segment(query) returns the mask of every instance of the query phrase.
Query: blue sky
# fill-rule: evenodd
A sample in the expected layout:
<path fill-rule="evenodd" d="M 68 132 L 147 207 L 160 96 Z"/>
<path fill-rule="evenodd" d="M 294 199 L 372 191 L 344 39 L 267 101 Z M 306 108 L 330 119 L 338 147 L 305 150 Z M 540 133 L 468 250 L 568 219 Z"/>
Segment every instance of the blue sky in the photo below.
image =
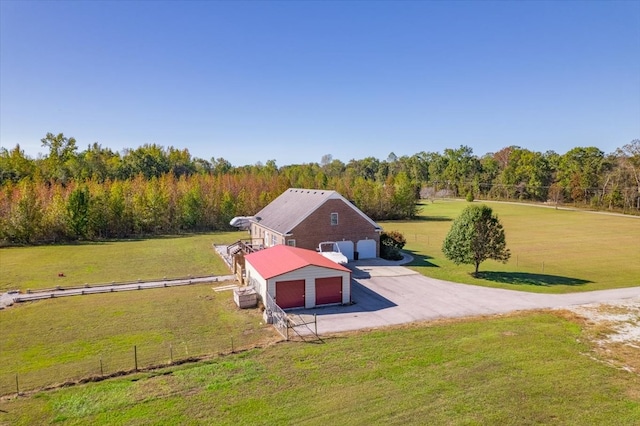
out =
<path fill-rule="evenodd" d="M 18 142 L 30 157 L 45 151 L 39 142 L 48 131 L 75 137 L 81 150 L 94 141 L 117 151 L 150 143 L 189 149 L 192 155 L 206 159 L 223 157 L 238 166 L 275 159 L 278 165 L 319 162 L 325 153 L 345 162 L 370 156 L 385 160 L 391 151 L 400 156 L 467 145 L 479 156 L 512 145 L 543 152 L 551 149 L 561 154 L 576 146 L 595 146 L 608 153 L 640 136 L 640 1 L 507 2 L 400 2 L 291 2 L 16 1 L 1 0 L 0 5 L 0 145 L 10 149 Z"/>

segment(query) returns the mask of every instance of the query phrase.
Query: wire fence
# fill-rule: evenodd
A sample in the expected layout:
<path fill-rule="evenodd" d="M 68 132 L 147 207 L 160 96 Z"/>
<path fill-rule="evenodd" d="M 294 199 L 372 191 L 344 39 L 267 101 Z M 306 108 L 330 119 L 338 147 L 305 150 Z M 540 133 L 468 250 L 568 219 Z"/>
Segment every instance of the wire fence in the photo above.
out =
<path fill-rule="evenodd" d="M 135 345 L 85 356 L 71 353 L 62 358 L 58 357 L 55 361 L 36 357 L 30 362 L 23 365 L 18 371 L 0 373 L 0 396 L 18 395 L 33 391 L 60 387 L 80 383 L 92 382 L 133 373 L 137 371 L 143 371 L 217 357 L 252 348 L 257 347 L 255 337 L 240 335 L 218 336 L 210 341 L 174 341 L 155 344 Z"/>
<path fill-rule="evenodd" d="M 552 251 L 536 248 L 528 251 L 524 250 L 517 251 L 511 250 L 511 256 L 508 262 L 507 269 L 500 267 L 500 271 L 508 271 L 514 274 L 520 273 L 522 274 L 555 275 L 562 276 L 575 274 L 575 268 L 567 268 L 567 264 L 563 259 L 555 257 Z M 427 253 L 431 250 L 441 250 L 443 239 L 443 235 L 432 235 L 416 233 L 406 233 L 405 237 L 408 245 L 414 244 L 427 247 Z M 413 266 L 434 266 L 430 261 L 431 257 L 427 256 L 422 256 L 418 253 L 411 253 L 414 257 Z M 589 268 L 585 265 L 581 265 L 581 271 Z M 488 267 L 484 263 L 483 268 Z"/>

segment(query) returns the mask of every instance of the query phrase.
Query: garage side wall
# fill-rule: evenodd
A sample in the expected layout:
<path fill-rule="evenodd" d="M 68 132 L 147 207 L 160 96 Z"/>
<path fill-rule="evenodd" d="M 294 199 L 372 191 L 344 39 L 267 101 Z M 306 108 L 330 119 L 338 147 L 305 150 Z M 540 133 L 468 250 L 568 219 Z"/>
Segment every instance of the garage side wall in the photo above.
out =
<path fill-rule="evenodd" d="M 246 279 L 247 285 L 252 286 L 256 291 L 264 302 L 266 298 L 267 284 L 267 280 L 265 280 L 249 262 L 246 262 Z"/>
<path fill-rule="evenodd" d="M 367 239 L 374 240 L 376 244 L 376 256 L 379 256 L 379 247 L 380 235 L 372 225 L 352 208 L 343 201 L 338 199 L 328 200 L 292 230 L 292 238 L 296 240 L 296 246 L 302 248 L 313 250 L 317 248 L 319 243 L 327 241 L 335 241 L 350 240 L 354 242 Z M 338 225 L 331 225 L 331 213 L 338 213 Z"/>
<path fill-rule="evenodd" d="M 342 276 L 342 303 L 346 304 L 350 303 L 351 297 L 351 276 L 350 272 L 346 272 L 314 266 L 309 266 L 266 280 L 266 290 L 276 299 L 276 282 L 281 281 L 305 280 L 305 308 L 311 308 L 315 307 L 316 294 L 315 291 L 315 279 L 339 276 Z"/>

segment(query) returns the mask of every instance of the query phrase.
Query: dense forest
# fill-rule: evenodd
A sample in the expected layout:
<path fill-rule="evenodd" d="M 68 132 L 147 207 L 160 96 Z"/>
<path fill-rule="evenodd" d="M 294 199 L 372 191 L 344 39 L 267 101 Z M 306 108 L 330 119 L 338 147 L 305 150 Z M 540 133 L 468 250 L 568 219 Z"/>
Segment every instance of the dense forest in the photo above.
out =
<path fill-rule="evenodd" d="M 125 238 L 145 235 L 229 229 L 229 220 L 235 216 L 254 214 L 289 187 L 328 189 L 337 190 L 375 220 L 410 218 L 416 215 L 416 201 L 420 198 L 467 196 L 486 199 L 546 202 L 635 214 L 640 214 L 640 140 L 635 140 L 608 154 L 594 147 L 575 147 L 563 155 L 550 151 L 542 153 L 515 146 L 477 157 L 467 145 L 440 153 L 423 151 L 410 156 L 397 157 L 393 152 L 384 160 L 369 157 L 344 163 L 326 154 L 319 163 L 277 166 L 274 159 L 253 165 L 234 166 L 223 158 L 202 159 L 192 157 L 187 149 L 165 148 L 152 143 L 117 153 L 96 143 L 79 152 L 75 138 L 48 133 L 41 141 L 48 153 L 32 159 L 18 145 L 12 149 L 0 148 L 0 239 L 13 243 L 38 243 L 86 239 Z"/>

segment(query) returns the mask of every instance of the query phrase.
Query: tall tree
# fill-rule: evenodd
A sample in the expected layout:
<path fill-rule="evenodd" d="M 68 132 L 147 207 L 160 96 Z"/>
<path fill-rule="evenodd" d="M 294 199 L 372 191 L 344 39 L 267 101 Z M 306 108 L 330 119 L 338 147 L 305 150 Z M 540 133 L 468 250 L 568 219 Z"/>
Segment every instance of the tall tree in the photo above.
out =
<path fill-rule="evenodd" d="M 73 233 L 75 238 L 81 238 L 86 237 L 89 221 L 89 216 L 90 194 L 87 187 L 83 186 L 73 190 L 69 196 L 67 204 L 67 211 L 70 229 Z"/>
<path fill-rule="evenodd" d="M 443 158 L 445 165 L 443 173 L 443 178 L 454 191 L 456 195 L 462 195 L 471 189 L 471 181 L 473 177 L 480 169 L 480 164 L 478 159 L 474 156 L 471 148 L 467 146 L 461 146 L 457 149 L 445 149 Z"/>
<path fill-rule="evenodd" d="M 506 247 L 505 233 L 502 225 L 490 207 L 483 205 L 478 206 L 474 205 L 466 208 L 454 222 L 443 243 L 442 250 L 447 258 L 457 264 L 470 264 L 475 265 L 474 276 L 478 276 L 479 264 L 488 259 L 499 261 L 506 263 L 510 256 L 510 251 Z"/>
<path fill-rule="evenodd" d="M 547 197 L 547 191 L 552 177 L 550 168 L 546 159 L 541 153 L 531 151 L 517 147 L 510 147 L 508 161 L 500 176 L 501 183 L 505 186 L 505 192 L 509 194 L 509 198 L 514 197 L 520 199 L 533 199 L 541 201 L 545 201 Z"/>
<path fill-rule="evenodd" d="M 596 147 L 578 147 L 570 150 L 560 158 L 558 177 L 560 183 L 566 190 L 573 201 L 581 201 L 588 203 L 591 197 L 600 187 L 600 183 L 601 173 L 605 164 L 604 159 L 604 153 Z"/>
<path fill-rule="evenodd" d="M 130 178 L 141 173 L 145 178 L 150 179 L 153 177 L 160 177 L 161 175 L 170 171 L 170 165 L 168 156 L 163 147 L 156 144 L 146 144 L 134 150 L 126 150 L 123 159 L 124 176 L 121 178 Z"/>
<path fill-rule="evenodd" d="M 0 185 L 10 181 L 17 183 L 23 178 L 32 177 L 36 169 L 35 162 L 26 156 L 18 143 L 12 150 L 8 150 L 5 148 L 0 148 Z"/>
<path fill-rule="evenodd" d="M 62 182 L 64 185 L 71 176 L 69 168 L 69 163 L 75 158 L 77 149 L 75 137 L 68 138 L 62 133 L 55 135 L 51 133 L 47 133 L 45 138 L 41 139 L 42 146 L 49 148 L 49 154 L 44 160 L 44 173 L 45 178 Z"/>
<path fill-rule="evenodd" d="M 42 208 L 40 200 L 37 195 L 35 185 L 29 180 L 23 180 L 20 185 L 19 190 L 19 197 L 16 203 L 13 205 L 6 224 L 6 228 L 1 232 L 6 235 L 6 239 L 22 243 L 31 243 L 35 241 L 39 235 L 42 223 Z"/>

